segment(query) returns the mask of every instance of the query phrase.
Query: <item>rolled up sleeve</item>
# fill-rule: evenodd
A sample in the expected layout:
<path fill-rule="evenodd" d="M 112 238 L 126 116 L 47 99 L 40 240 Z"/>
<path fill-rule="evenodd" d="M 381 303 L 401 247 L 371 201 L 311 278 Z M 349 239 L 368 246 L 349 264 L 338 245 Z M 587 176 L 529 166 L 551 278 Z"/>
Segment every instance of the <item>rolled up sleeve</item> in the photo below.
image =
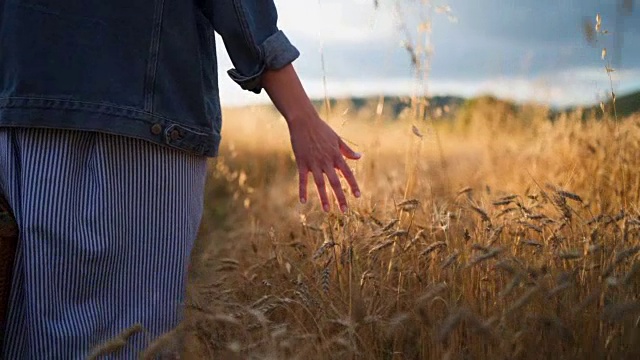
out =
<path fill-rule="evenodd" d="M 229 76 L 244 89 L 257 93 L 261 92 L 261 77 L 266 70 L 279 69 L 289 64 L 299 57 L 300 53 L 281 30 L 277 26 L 278 14 L 273 0 L 212 0 L 212 8 L 213 25 L 216 31 L 222 38 L 234 68 L 228 71 Z"/>

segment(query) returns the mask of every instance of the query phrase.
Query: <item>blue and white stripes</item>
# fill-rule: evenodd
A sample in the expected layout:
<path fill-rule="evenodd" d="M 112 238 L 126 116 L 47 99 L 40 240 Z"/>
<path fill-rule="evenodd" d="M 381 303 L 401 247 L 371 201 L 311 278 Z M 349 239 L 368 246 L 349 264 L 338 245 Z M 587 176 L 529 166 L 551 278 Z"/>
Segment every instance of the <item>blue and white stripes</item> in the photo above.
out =
<path fill-rule="evenodd" d="M 131 358 L 153 338 L 177 325 L 183 300 L 187 264 L 201 218 L 207 159 L 134 139 L 99 133 L 42 129 L 5 129 L 0 129 L 0 188 L 13 208 L 20 230 L 20 239 L 15 265 L 10 306 L 2 359 L 84 359 L 92 348 L 138 322 L 149 332 L 133 336 L 131 344 L 116 358 Z"/>

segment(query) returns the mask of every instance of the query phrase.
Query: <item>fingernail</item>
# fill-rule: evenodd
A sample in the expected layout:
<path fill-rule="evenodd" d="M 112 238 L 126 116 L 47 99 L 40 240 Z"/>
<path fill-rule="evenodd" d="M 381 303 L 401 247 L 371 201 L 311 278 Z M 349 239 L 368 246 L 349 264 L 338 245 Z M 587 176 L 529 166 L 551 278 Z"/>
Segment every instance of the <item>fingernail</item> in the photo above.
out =
<path fill-rule="evenodd" d="M 329 212 L 330 210 L 330 208 L 328 204 L 325 204 L 324 203 L 323 208 L 325 212 Z"/>
<path fill-rule="evenodd" d="M 346 213 L 348 209 L 349 208 L 345 205 L 341 205 L 341 211 L 344 213 Z"/>
<path fill-rule="evenodd" d="M 360 153 L 355 153 L 355 154 L 357 158 L 361 158 L 362 156 L 362 154 Z"/>
<path fill-rule="evenodd" d="M 307 200 L 304 198 L 300 198 L 300 203 L 302 204 L 306 204 Z"/>
<path fill-rule="evenodd" d="M 356 191 L 355 193 L 355 197 L 358 198 L 362 195 L 361 194 L 360 191 Z"/>

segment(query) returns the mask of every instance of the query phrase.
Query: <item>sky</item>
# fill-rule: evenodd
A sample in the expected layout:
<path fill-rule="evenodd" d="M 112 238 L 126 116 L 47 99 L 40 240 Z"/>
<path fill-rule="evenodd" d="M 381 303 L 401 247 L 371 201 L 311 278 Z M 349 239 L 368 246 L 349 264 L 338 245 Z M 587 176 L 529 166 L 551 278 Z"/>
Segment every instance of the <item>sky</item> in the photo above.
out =
<path fill-rule="evenodd" d="M 623 0 L 430 0 L 441 11 L 433 11 L 431 72 L 427 83 L 430 95 L 453 95 L 466 97 L 489 94 L 517 101 L 535 101 L 559 107 L 573 105 L 598 103 L 610 86 L 601 51 L 605 46 L 613 68 L 614 91 L 620 94 L 640 89 L 640 0 L 632 0 L 632 12 L 618 16 L 617 8 Z M 329 97 L 386 95 L 408 95 L 417 88 L 410 57 L 402 44 L 408 37 L 400 24 L 405 23 L 410 37 L 415 40 L 421 0 L 379 0 L 377 9 L 373 0 L 275 0 L 279 13 L 279 26 L 302 54 L 294 64 L 310 96 L 314 98 Z M 242 90 L 227 77 L 226 70 L 233 67 L 218 37 L 221 100 L 224 106 L 268 102 L 266 94 L 256 95 Z M 595 23 L 596 14 L 602 14 L 602 28 L 610 33 L 599 37 L 597 44 L 588 44 L 583 27 L 585 20 Z"/>

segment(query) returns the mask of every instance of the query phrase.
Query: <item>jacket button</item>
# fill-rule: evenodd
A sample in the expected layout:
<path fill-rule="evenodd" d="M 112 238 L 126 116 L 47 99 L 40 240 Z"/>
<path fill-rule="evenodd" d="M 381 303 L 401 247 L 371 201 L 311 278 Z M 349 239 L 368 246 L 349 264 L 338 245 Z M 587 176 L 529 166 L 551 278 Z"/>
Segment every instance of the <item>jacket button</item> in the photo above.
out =
<path fill-rule="evenodd" d="M 154 124 L 151 128 L 151 133 L 155 135 L 159 135 L 162 131 L 162 126 L 159 124 Z"/>
<path fill-rule="evenodd" d="M 180 138 L 180 134 L 179 130 L 175 129 L 171 131 L 170 136 L 171 140 L 178 140 Z"/>

